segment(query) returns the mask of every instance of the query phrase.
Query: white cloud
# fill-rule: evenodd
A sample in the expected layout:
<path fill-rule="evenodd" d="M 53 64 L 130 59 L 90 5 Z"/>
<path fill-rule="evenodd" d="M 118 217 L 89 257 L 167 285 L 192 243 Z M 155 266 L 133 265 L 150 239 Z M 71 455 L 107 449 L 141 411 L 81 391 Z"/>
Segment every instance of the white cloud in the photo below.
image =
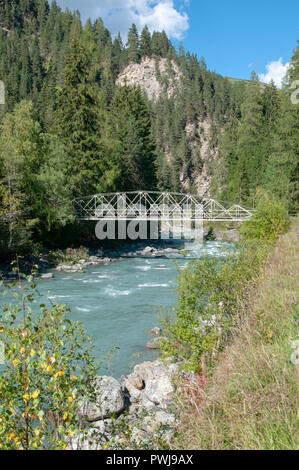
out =
<path fill-rule="evenodd" d="M 282 82 L 287 72 L 290 65 L 289 61 L 288 63 L 283 64 L 282 59 L 281 57 L 278 61 L 273 61 L 269 63 L 266 65 L 266 69 L 267 73 L 265 74 L 259 74 L 259 78 L 262 82 L 269 83 L 273 80 L 275 84 L 278 88 L 281 88 L 282 84 Z"/>
<path fill-rule="evenodd" d="M 84 2 L 77 0 L 57 0 L 62 7 L 68 7 L 72 9 L 79 9 L 82 15 L 83 21 L 90 17 L 94 19 L 98 17 L 102 17 L 107 27 L 115 36 L 119 31 L 125 40 L 129 29 L 133 22 L 140 31 L 146 24 L 151 32 L 165 30 L 169 37 L 180 40 L 189 28 L 189 18 L 184 8 L 189 5 L 187 0 L 180 0 L 180 12 L 175 5 L 174 0 L 85 0 Z"/>

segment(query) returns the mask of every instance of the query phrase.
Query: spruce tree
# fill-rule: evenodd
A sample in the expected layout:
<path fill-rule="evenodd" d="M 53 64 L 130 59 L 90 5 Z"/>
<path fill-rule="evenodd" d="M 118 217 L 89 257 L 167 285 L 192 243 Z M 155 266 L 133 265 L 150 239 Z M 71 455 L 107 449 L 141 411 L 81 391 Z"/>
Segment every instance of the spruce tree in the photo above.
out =
<path fill-rule="evenodd" d="M 125 190 L 152 189 L 156 188 L 155 161 L 156 155 L 154 142 L 151 133 L 151 125 L 148 106 L 142 93 L 140 88 L 133 88 L 125 86 L 117 89 L 112 105 L 113 123 L 112 123 L 115 136 L 119 146 L 119 159 L 118 163 L 121 170 L 119 185 L 120 189 Z"/>
<path fill-rule="evenodd" d="M 100 138 L 99 107 L 99 103 L 96 89 L 90 79 L 90 61 L 79 39 L 75 37 L 71 44 L 69 53 L 66 60 L 66 66 L 64 72 L 65 78 L 63 86 L 58 92 L 55 125 L 57 133 L 62 139 L 64 143 L 68 157 L 67 162 L 67 171 L 68 179 L 72 192 L 74 196 L 90 194 L 95 191 L 104 171 L 104 158 Z"/>
<path fill-rule="evenodd" d="M 151 34 L 147 26 L 146 25 L 142 31 L 140 39 L 140 53 L 141 57 L 150 57 L 151 55 Z"/>
<path fill-rule="evenodd" d="M 294 210 L 298 210 L 299 206 L 299 135 L 298 131 L 299 115 L 299 104 L 292 101 L 292 93 L 294 93 L 294 82 L 298 89 L 297 81 L 299 74 L 299 47 L 298 45 L 291 60 L 291 64 L 284 85 L 284 95 L 282 101 L 280 116 L 273 130 L 271 152 L 268 162 L 265 181 L 265 187 L 282 200 L 289 209 Z"/>
<path fill-rule="evenodd" d="M 136 25 L 134 24 L 133 24 L 130 29 L 128 35 L 127 48 L 128 46 L 128 58 L 130 62 L 139 62 L 140 57 L 139 48 L 139 37 Z"/>

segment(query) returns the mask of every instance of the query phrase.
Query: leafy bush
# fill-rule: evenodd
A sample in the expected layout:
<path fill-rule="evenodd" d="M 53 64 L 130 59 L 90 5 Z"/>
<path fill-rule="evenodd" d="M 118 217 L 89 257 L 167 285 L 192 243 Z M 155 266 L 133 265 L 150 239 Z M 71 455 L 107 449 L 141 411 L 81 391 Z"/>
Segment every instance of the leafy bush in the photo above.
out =
<path fill-rule="evenodd" d="M 203 358 L 208 362 L 213 356 L 213 352 L 219 349 L 231 333 L 235 325 L 239 320 L 238 315 L 239 305 L 245 301 L 249 288 L 258 276 L 260 266 L 267 258 L 269 251 L 266 246 L 250 243 L 237 247 L 234 252 L 228 252 L 226 258 L 221 260 L 207 257 L 189 263 L 188 267 L 181 272 L 178 279 L 178 304 L 176 310 L 176 317 L 173 321 L 169 320 L 164 321 L 164 327 L 167 338 L 161 342 L 161 349 L 165 356 L 171 356 L 184 363 L 184 367 L 188 370 L 200 371 Z"/>
<path fill-rule="evenodd" d="M 50 252 L 49 253 L 47 257 L 49 261 L 54 263 L 56 265 L 63 263 L 71 265 L 76 264 L 82 259 L 87 260 L 89 256 L 89 254 L 88 249 L 82 246 L 78 247 L 80 248 L 67 248 L 64 253 L 62 250 L 54 250 Z"/>
<path fill-rule="evenodd" d="M 54 304 L 49 307 L 44 303 L 39 303 L 33 276 L 29 276 L 24 283 L 16 282 L 4 289 L 2 281 L 0 285 L 5 294 L 8 290 L 16 299 L 17 303 L 3 306 L 0 315 L 0 341 L 4 346 L 6 364 L 0 370 L 0 449 L 65 449 L 69 438 L 77 433 L 80 425 L 77 410 L 81 400 L 85 398 L 93 401 L 92 381 L 96 374 L 97 367 L 92 356 L 92 341 L 86 335 L 80 323 L 70 321 L 66 307 Z"/>
<path fill-rule="evenodd" d="M 89 256 L 88 249 L 82 246 L 79 246 L 81 247 L 76 249 L 72 248 L 67 248 L 65 252 L 64 261 L 70 264 L 75 264 L 82 259 L 86 260 Z"/>
<path fill-rule="evenodd" d="M 241 232 L 246 239 L 255 239 L 273 241 L 277 239 L 279 235 L 285 233 L 289 227 L 290 223 L 287 210 L 285 208 L 281 203 L 277 201 L 268 193 L 263 192 L 258 195 L 258 200 L 257 207 L 251 219 L 245 222 L 241 230 Z"/>

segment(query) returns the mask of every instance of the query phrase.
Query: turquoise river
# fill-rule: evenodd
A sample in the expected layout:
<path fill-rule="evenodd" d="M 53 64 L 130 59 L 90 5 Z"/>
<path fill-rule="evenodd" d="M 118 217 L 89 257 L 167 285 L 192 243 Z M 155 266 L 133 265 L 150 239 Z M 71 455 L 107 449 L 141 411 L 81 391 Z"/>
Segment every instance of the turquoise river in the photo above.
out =
<path fill-rule="evenodd" d="M 54 271 L 54 278 L 47 280 L 38 280 L 38 289 L 41 294 L 54 302 L 65 305 L 71 309 L 71 318 L 82 322 L 87 332 L 94 340 L 96 360 L 100 360 L 108 355 L 109 351 L 114 350 L 111 360 L 104 359 L 99 373 L 118 377 L 129 372 L 137 361 L 139 363 L 145 360 L 152 360 L 157 356 L 157 352 L 146 350 L 146 344 L 152 338 L 148 331 L 158 325 L 161 314 L 167 310 L 172 312 L 176 302 L 176 281 L 178 272 L 174 260 L 182 270 L 191 258 L 196 258 L 206 255 L 219 257 L 223 255 L 227 247 L 227 243 L 208 242 L 201 246 L 190 243 L 186 244 L 187 252 L 186 256 L 169 254 L 167 258 L 137 257 L 117 261 L 105 266 L 101 265 L 88 267 L 84 273 L 65 274 Z"/>

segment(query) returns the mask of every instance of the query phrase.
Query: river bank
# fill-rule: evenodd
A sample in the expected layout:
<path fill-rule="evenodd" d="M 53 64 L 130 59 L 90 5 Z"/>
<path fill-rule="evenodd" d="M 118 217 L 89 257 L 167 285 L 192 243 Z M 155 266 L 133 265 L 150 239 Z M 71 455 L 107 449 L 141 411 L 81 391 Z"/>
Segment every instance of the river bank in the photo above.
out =
<path fill-rule="evenodd" d="M 108 376 L 97 377 L 94 387 L 96 394 L 96 402 L 91 403 L 84 401 L 80 407 L 79 414 L 81 421 L 80 432 L 68 442 L 68 450 L 99 450 L 105 448 L 116 450 L 131 449 L 144 449 L 167 448 L 174 436 L 176 428 L 179 424 L 175 400 L 176 382 L 194 379 L 194 374 L 187 374 L 180 371 L 179 365 L 168 361 L 157 360 L 137 364 L 131 374 L 123 376 L 118 380 Z"/>
<path fill-rule="evenodd" d="M 155 241 L 151 240 L 144 240 L 137 242 L 128 242 L 112 247 L 102 247 L 98 248 L 86 246 L 71 248 L 51 250 L 43 250 L 43 253 L 29 254 L 18 257 L 18 264 L 21 275 L 22 276 L 31 274 L 32 270 L 36 271 L 36 275 L 48 279 L 54 276 L 55 270 L 66 272 L 82 272 L 91 265 L 104 265 L 127 258 L 131 258 L 135 256 L 152 256 L 158 258 L 165 258 L 170 252 L 172 245 L 173 253 L 177 253 L 184 245 L 184 240 L 171 240 L 167 241 L 159 240 Z M 217 226 L 208 223 L 204 229 L 203 237 L 204 241 L 230 242 L 234 243 L 240 241 L 239 224 L 235 227 L 221 223 Z M 18 277 L 15 271 L 16 265 L 16 257 L 0 262 L 0 277 L 6 280 L 12 280 Z M 48 272 L 53 269 L 52 273 Z"/>
<path fill-rule="evenodd" d="M 207 379 L 204 383 L 204 389 L 198 388 L 183 413 L 179 432 L 171 447 L 176 449 L 229 450 L 297 450 L 299 445 L 298 424 L 299 394 L 298 344 L 299 328 L 299 291 L 298 284 L 299 270 L 298 241 L 295 222 L 291 230 L 280 238 L 263 270 L 258 283 L 250 289 L 246 304 L 239 308 L 242 321 L 234 335 L 233 340 L 217 358 L 216 363 L 205 371 Z"/>

